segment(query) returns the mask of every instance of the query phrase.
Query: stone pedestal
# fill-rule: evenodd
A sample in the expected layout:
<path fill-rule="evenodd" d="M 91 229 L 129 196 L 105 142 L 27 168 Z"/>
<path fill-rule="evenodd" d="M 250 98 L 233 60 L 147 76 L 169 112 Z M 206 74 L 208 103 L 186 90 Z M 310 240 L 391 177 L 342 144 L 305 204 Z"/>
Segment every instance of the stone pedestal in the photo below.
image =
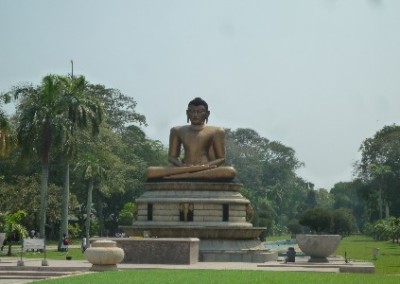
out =
<path fill-rule="evenodd" d="M 231 182 L 172 181 L 161 181 L 159 182 L 149 182 L 145 184 L 146 192 L 135 201 L 137 206 L 137 217 L 131 226 L 123 226 L 119 227 L 129 236 L 143 236 L 145 232 L 151 237 L 156 238 L 200 238 L 200 248 L 199 257 L 201 261 L 247 261 L 262 262 L 266 260 L 266 252 L 258 238 L 265 228 L 254 228 L 251 223 L 253 211 L 249 200 L 243 197 L 239 191 L 242 184 Z M 258 257 L 237 257 L 247 253 L 254 255 L 259 253 Z M 225 255 L 222 260 L 217 257 L 208 257 L 215 254 Z M 212 245 L 223 243 L 224 250 L 218 245 Z"/>
<path fill-rule="evenodd" d="M 187 265 L 197 263 L 199 259 L 199 238 L 145 238 L 141 239 L 123 238 L 113 238 L 117 245 L 119 247 L 123 249 L 125 253 L 125 257 L 122 263 L 151 264 L 178 264 Z"/>
<path fill-rule="evenodd" d="M 91 271 L 117 270 L 117 264 L 121 262 L 124 258 L 124 250 L 116 246 L 116 242 L 111 240 L 97 240 L 91 244 L 91 247 L 87 248 L 84 253 L 87 259 L 92 265 Z"/>

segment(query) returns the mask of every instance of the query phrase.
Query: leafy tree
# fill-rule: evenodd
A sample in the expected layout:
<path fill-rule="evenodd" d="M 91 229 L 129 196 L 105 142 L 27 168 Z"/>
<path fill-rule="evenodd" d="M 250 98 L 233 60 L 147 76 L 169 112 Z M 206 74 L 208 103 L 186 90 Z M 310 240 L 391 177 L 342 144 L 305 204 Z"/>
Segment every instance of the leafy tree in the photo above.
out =
<path fill-rule="evenodd" d="M 48 188 L 49 170 L 51 150 L 55 146 L 62 149 L 65 149 L 65 153 L 71 153 L 74 145 L 74 132 L 77 127 L 83 127 L 87 126 L 89 119 L 94 130 L 101 117 L 93 98 L 89 99 L 84 96 L 85 82 L 84 78 L 80 77 L 75 80 L 66 77 L 54 75 L 48 75 L 43 78 L 41 85 L 36 87 L 29 85 L 15 87 L 5 95 L 14 97 L 17 101 L 17 132 L 18 142 L 21 147 L 23 157 L 30 157 L 32 153 L 36 153 L 41 161 L 42 174 L 41 175 L 41 192 L 40 211 L 39 215 L 40 221 L 40 233 L 44 236 L 45 230 Z M 68 192 L 69 168 L 67 165 L 66 170 L 64 202 L 68 201 Z M 65 207 L 63 213 L 63 227 L 67 227 Z"/>
<path fill-rule="evenodd" d="M 392 239 L 392 242 L 396 242 L 399 243 L 400 239 L 400 218 L 397 218 L 392 216 L 392 217 L 387 218 L 385 219 L 381 219 L 372 224 L 371 223 L 367 224 L 365 232 L 376 240 L 384 241 L 387 240 Z"/>
<path fill-rule="evenodd" d="M 235 131 L 231 131 L 230 129 L 226 129 L 226 135 L 227 153 L 226 164 L 235 167 L 238 173 L 238 180 L 261 195 L 265 195 L 266 188 L 262 183 L 262 161 L 266 160 L 268 140 L 259 136 L 257 132 L 251 129 L 238 129 Z"/>
<path fill-rule="evenodd" d="M 388 218 L 387 223 L 389 235 L 392 240 L 393 244 L 395 242 L 399 243 L 400 239 L 400 218 L 393 217 L 389 217 L 391 218 Z"/>
<path fill-rule="evenodd" d="M 131 225 L 133 220 L 133 214 L 135 206 L 136 205 L 132 202 L 129 202 L 125 204 L 123 208 L 119 213 L 119 224 L 122 225 Z"/>
<path fill-rule="evenodd" d="M 300 216 L 299 220 L 299 224 L 309 227 L 312 231 L 318 234 L 325 233 L 329 233 L 331 229 L 332 220 L 332 216 L 330 212 L 328 210 L 321 208 L 314 208 L 306 211 Z"/>
<path fill-rule="evenodd" d="M 0 159 L 0 178 L 3 182 L 2 193 L 5 187 L 9 193 L 20 184 L 22 188 L 33 190 L 33 186 L 24 186 L 21 178 L 34 176 L 44 160 L 42 157 L 44 140 L 40 134 L 51 133 L 48 145 L 47 171 L 46 230 L 52 234 L 61 227 L 60 233 L 65 231 L 63 225 L 66 218 L 60 223 L 60 200 L 52 200 L 54 196 L 61 196 L 59 188 L 64 184 L 64 189 L 68 188 L 68 163 L 73 168 L 88 155 L 99 156 L 103 162 L 102 166 L 113 165 L 109 170 L 109 179 L 93 182 L 93 211 L 99 222 L 100 233 L 105 232 L 104 225 L 108 225 L 107 230 L 116 228 L 118 213 L 128 200 L 132 201 L 143 192 L 143 184 L 145 180 L 145 169 L 150 165 L 159 165 L 166 164 L 166 150 L 160 141 L 149 140 L 139 126 L 146 125 L 145 117 L 135 111 L 136 102 L 115 89 L 110 89 L 100 85 L 91 85 L 79 77 L 72 79 L 66 76 L 48 75 L 49 86 L 46 90 L 44 80 L 39 86 L 21 85 L 2 95 L 1 99 L 13 97 L 17 99 L 17 114 L 10 119 L 11 127 L 19 130 L 25 124 L 20 121 L 23 116 L 29 123 L 28 114 L 38 111 L 43 119 L 46 113 L 50 116 L 48 132 L 38 131 L 45 128 L 34 119 L 23 129 L 26 133 L 29 125 L 32 133 L 24 135 L 27 147 L 12 148 L 9 158 Z M 87 199 L 80 186 L 88 182 L 76 171 L 70 174 L 71 184 L 71 195 L 64 190 L 64 201 L 69 194 L 70 202 L 62 202 L 64 206 L 70 205 L 80 222 L 87 211 Z M 82 112 L 78 107 L 87 97 L 94 103 L 98 98 L 104 106 L 104 119 L 99 128 L 100 132 L 98 137 L 94 137 L 87 130 L 95 129 L 93 121 L 87 120 L 87 125 L 80 124 L 81 118 L 89 118 L 91 109 Z M 30 208 L 27 225 L 35 227 L 35 216 L 41 221 L 40 214 L 33 214 L 41 202 L 37 196 L 31 199 L 38 203 Z M 36 97 L 44 96 L 45 90 L 51 91 L 47 100 L 37 100 Z M 32 154 L 37 154 L 39 159 L 27 159 L 23 161 L 18 158 L 23 153 L 26 158 L 36 157 Z M 5 198 L 0 203 L 5 204 L 11 199 Z M 34 189 L 38 191 L 42 185 Z M 76 200 L 81 204 L 77 207 Z M 27 195 L 21 191 L 15 191 Z"/>
<path fill-rule="evenodd" d="M 303 232 L 303 227 L 299 222 L 297 219 L 293 219 L 288 223 L 287 227 L 289 231 L 292 235 L 292 238 L 295 238 L 297 234 L 299 234 Z"/>
<path fill-rule="evenodd" d="M 372 177 L 376 179 L 378 184 L 379 192 L 378 210 L 380 219 L 382 219 L 383 215 L 382 213 L 383 207 L 383 189 L 385 186 L 385 177 L 393 173 L 390 166 L 386 165 L 380 165 L 373 163 L 372 162 L 369 166 L 371 173 Z M 386 200 L 386 216 L 388 219 L 389 215 L 389 210 L 388 203 Z"/>
<path fill-rule="evenodd" d="M 146 125 L 146 120 L 145 116 L 136 112 L 135 110 L 137 103 L 133 98 L 125 95 L 116 89 L 108 88 L 102 85 L 96 85 L 90 84 L 88 86 L 88 90 L 93 96 L 98 98 L 102 101 L 104 106 L 104 110 L 106 114 L 105 120 L 107 125 L 114 131 L 118 133 L 122 132 L 125 128 L 133 124 L 139 123 L 139 125 Z"/>
<path fill-rule="evenodd" d="M 333 208 L 334 201 L 333 197 L 326 189 L 322 188 L 321 188 L 315 191 L 315 195 L 317 206 L 323 208 L 330 210 L 334 209 Z"/>
<path fill-rule="evenodd" d="M 365 223 L 368 221 L 365 199 L 362 198 L 362 193 L 366 190 L 365 185 L 358 178 L 350 182 L 342 182 L 336 183 L 332 189 L 330 190 L 330 194 L 334 200 L 333 205 L 333 209 L 345 208 L 351 210 L 352 214 L 354 217 L 358 228 L 363 228 Z"/>
<path fill-rule="evenodd" d="M 292 219 L 297 215 L 297 211 L 300 206 L 300 202 L 304 199 L 305 191 L 305 182 L 296 175 L 295 171 L 304 164 L 295 157 L 295 152 L 292 148 L 288 147 L 277 141 L 271 141 L 266 138 L 262 137 L 254 130 L 240 128 L 234 131 L 226 128 L 226 137 L 227 153 L 226 164 L 231 165 L 236 168 L 238 174 L 237 179 L 244 185 L 245 191 L 245 196 L 251 200 L 255 208 L 255 216 L 258 216 L 257 209 L 262 208 L 260 200 L 267 199 L 274 212 L 274 223 L 282 227 L 287 224 L 288 220 Z M 253 222 L 257 222 L 257 217 Z"/>
<path fill-rule="evenodd" d="M 350 235 L 350 233 L 354 231 L 355 225 L 354 227 L 355 221 L 355 219 L 350 209 L 344 208 L 340 208 L 333 211 L 332 215 L 333 221 L 332 232 L 336 234 L 341 234 L 342 236 L 346 236 Z"/>
<path fill-rule="evenodd" d="M 356 196 L 356 192 L 352 189 L 352 183 L 348 182 L 340 182 L 335 184 L 333 188 L 330 190 L 330 194 L 332 195 L 334 199 L 334 203 L 333 205 L 334 209 L 343 208 L 353 208 L 354 204 L 353 203 Z"/>
<path fill-rule="evenodd" d="M 302 211 L 305 211 L 316 208 L 318 204 L 317 199 L 317 195 L 316 191 L 312 188 L 310 188 L 307 192 L 307 194 L 305 199 L 303 202 Z"/>
<path fill-rule="evenodd" d="M 361 145 L 359 150 L 361 153 L 361 159 L 355 165 L 355 171 L 358 177 L 365 186 L 364 191 L 362 195 L 368 206 L 376 206 L 378 209 L 378 218 L 382 218 L 382 208 L 385 207 L 387 213 L 391 213 L 394 216 L 400 216 L 400 200 L 399 196 L 400 180 L 400 126 L 394 125 L 384 127 L 376 133 L 373 137 L 365 139 Z M 374 209 L 369 208 L 370 212 Z"/>

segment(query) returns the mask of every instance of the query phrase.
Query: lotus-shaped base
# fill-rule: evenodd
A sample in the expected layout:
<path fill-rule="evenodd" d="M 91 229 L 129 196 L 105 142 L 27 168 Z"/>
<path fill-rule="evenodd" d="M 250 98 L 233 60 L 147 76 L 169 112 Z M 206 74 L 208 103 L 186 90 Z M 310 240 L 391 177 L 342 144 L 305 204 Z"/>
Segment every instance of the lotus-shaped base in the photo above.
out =
<path fill-rule="evenodd" d="M 336 250 L 339 245 L 341 239 L 341 235 L 297 235 L 296 240 L 297 238 L 298 245 L 301 251 L 306 255 L 310 256 L 309 262 L 328 262 L 327 257 L 332 254 Z"/>

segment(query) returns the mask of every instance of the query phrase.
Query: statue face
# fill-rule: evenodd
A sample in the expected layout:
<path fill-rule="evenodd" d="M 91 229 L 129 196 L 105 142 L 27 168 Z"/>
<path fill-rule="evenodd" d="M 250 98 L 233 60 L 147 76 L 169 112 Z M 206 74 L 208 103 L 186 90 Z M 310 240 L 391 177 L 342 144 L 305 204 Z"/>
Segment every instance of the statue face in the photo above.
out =
<path fill-rule="evenodd" d="M 205 106 L 201 105 L 197 106 L 189 105 L 187 112 L 187 115 L 190 120 L 192 125 L 202 125 L 208 117 L 210 112 L 206 110 Z"/>

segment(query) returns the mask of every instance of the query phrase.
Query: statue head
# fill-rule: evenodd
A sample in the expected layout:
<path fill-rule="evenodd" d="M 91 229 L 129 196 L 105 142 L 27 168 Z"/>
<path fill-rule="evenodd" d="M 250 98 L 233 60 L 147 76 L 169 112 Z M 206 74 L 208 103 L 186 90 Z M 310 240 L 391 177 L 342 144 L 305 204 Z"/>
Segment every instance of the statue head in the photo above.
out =
<path fill-rule="evenodd" d="M 189 123 L 189 119 L 193 125 L 201 125 L 208 122 L 208 118 L 210 114 L 210 112 L 208 109 L 208 104 L 202 99 L 198 97 L 196 97 L 196 98 L 189 102 L 187 111 L 186 112 L 187 116 L 187 120 Z"/>

